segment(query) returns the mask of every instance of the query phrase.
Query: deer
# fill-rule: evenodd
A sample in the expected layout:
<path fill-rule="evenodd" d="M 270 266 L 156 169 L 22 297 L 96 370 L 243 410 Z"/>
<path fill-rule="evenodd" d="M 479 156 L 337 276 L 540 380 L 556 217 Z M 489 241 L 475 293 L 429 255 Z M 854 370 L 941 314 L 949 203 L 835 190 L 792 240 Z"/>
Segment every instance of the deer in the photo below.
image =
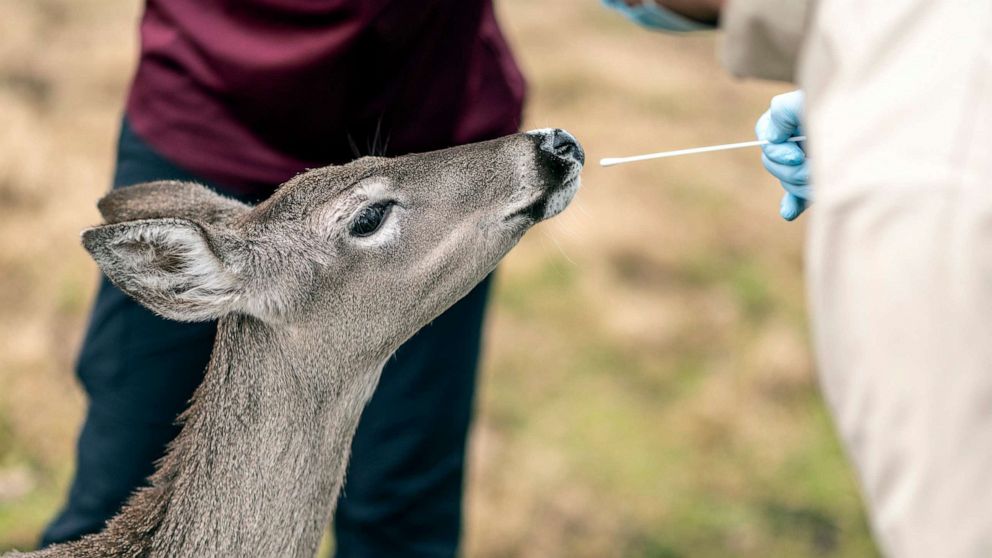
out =
<path fill-rule="evenodd" d="M 363 409 L 375 389 L 385 362 L 401 344 L 484 280 L 530 227 L 563 211 L 579 188 L 584 153 L 576 138 L 562 129 L 544 129 L 432 152 L 390 158 L 365 157 L 344 165 L 320 168 L 296 175 L 257 207 L 242 204 L 194 182 L 160 181 L 114 190 L 97 203 L 105 223 L 82 232 L 82 244 L 110 280 L 142 304 L 166 318 L 184 321 L 218 320 L 217 339 L 203 380 L 180 419 L 182 428 L 144 488 L 137 490 L 101 532 L 35 552 L 7 554 L 22 558 L 173 557 L 314 557 L 343 485 L 350 445 Z"/>

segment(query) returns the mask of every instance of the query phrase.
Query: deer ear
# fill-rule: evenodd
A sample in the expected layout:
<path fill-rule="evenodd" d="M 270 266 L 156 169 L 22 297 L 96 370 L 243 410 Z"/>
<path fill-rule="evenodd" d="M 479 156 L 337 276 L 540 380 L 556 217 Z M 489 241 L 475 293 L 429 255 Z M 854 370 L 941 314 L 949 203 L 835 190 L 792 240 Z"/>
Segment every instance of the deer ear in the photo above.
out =
<path fill-rule="evenodd" d="M 156 181 L 113 190 L 98 202 L 98 207 L 107 224 L 111 224 L 129 221 L 172 217 L 186 219 L 197 222 L 218 225 L 227 224 L 249 211 L 251 207 L 238 201 L 221 195 L 203 185 L 191 182 L 169 181 Z"/>
<path fill-rule="evenodd" d="M 184 219 L 152 219 L 105 225 L 85 230 L 82 235 L 83 244 L 110 280 L 128 294 L 153 311 L 167 318 L 182 321 L 207 321 L 236 310 L 242 291 L 242 280 L 216 249 L 221 246 L 228 260 L 232 259 L 236 240 Z"/>

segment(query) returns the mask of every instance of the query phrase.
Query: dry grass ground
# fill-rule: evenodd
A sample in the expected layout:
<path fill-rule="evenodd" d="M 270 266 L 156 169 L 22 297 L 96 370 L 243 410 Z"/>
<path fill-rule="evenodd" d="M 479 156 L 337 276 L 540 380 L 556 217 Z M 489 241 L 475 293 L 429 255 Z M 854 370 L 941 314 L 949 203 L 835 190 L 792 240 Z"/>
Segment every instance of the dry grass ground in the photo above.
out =
<path fill-rule="evenodd" d="M 859 497 L 816 389 L 806 337 L 801 270 L 802 224 L 783 224 L 776 214 L 779 193 L 751 150 L 599 170 L 590 164 L 579 200 L 564 216 L 530 235 L 502 268 L 489 324 L 487 353 L 473 440 L 465 555 L 475 557 L 873 556 Z M 77 242 L 78 230 L 97 221 L 94 202 L 109 182 L 112 151 L 124 90 L 134 61 L 138 1 L 0 0 L 0 549 L 30 546 L 62 497 L 71 468 L 72 446 L 84 403 L 71 371 L 97 272 Z M 715 62 L 713 36 L 669 37 L 642 32 L 601 9 L 595 0 L 503 0 L 499 11 L 532 83 L 528 126 L 564 126 L 581 138 L 591 158 L 747 139 L 754 119 L 781 85 L 742 83 L 728 78 Z"/>

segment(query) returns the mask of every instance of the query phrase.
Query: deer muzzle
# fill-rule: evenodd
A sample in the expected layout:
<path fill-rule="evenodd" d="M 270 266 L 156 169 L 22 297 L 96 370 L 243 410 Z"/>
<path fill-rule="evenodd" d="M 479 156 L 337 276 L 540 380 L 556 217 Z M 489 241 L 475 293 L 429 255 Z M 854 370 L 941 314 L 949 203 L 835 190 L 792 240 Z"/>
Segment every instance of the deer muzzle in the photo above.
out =
<path fill-rule="evenodd" d="M 581 145 L 575 137 L 565 130 L 555 128 L 535 130 L 526 133 L 537 142 L 537 163 L 543 184 L 543 188 L 537 200 L 522 212 L 536 221 L 546 220 L 560 213 L 571 202 L 580 185 L 580 175 L 585 159 L 585 154 Z"/>

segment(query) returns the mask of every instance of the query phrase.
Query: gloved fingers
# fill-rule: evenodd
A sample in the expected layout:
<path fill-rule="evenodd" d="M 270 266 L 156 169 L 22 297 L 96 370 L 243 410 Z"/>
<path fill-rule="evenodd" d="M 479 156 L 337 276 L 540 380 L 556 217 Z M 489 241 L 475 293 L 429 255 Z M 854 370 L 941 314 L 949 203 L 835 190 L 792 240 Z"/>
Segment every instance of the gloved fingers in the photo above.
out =
<path fill-rule="evenodd" d="M 780 216 L 787 221 L 793 221 L 805 210 L 808 204 L 807 201 L 792 194 L 787 192 L 781 200 L 780 207 Z"/>
<path fill-rule="evenodd" d="M 794 142 L 787 142 L 786 140 L 801 133 L 801 129 L 795 128 L 783 129 L 773 120 L 771 111 L 770 109 L 761 115 L 755 125 L 755 133 L 758 139 L 771 142 L 761 147 L 763 150 L 776 145 L 788 147 L 782 148 L 791 150 L 793 148 L 787 146 L 796 146 L 801 150 L 801 145 Z"/>
<path fill-rule="evenodd" d="M 812 203 L 814 198 L 812 186 L 780 181 L 780 184 L 786 192 L 796 197 L 804 200 L 808 203 Z"/>
<path fill-rule="evenodd" d="M 794 142 L 786 142 L 782 143 L 772 143 L 766 144 L 761 147 L 765 156 L 772 161 L 783 165 L 794 166 L 799 165 L 804 163 L 806 158 L 805 153 L 801 146 Z"/>
<path fill-rule="evenodd" d="M 766 170 L 781 181 L 801 186 L 805 186 L 809 184 L 809 164 L 789 165 L 778 163 L 772 160 L 764 154 L 762 154 L 762 162 Z"/>
<path fill-rule="evenodd" d="M 775 96 L 772 98 L 769 111 L 768 140 L 777 143 L 783 142 L 792 136 L 801 135 L 801 123 L 805 101 L 805 96 L 803 90 L 799 90 Z"/>
<path fill-rule="evenodd" d="M 765 112 L 760 116 L 755 125 L 755 134 L 759 140 L 767 141 L 771 141 L 772 132 L 768 129 L 771 125 L 771 121 L 770 110 Z M 775 137 L 778 137 L 776 133 Z M 775 143 L 781 143 L 780 141 Z"/>
<path fill-rule="evenodd" d="M 768 141 L 762 148 L 762 162 L 767 171 L 778 179 L 786 192 L 782 198 L 780 205 L 780 216 L 789 221 L 796 219 L 812 201 L 812 190 L 809 184 L 809 167 L 802 144 L 785 141 L 792 137 L 802 135 L 802 121 L 805 98 L 803 91 L 795 91 L 773 97 L 768 110 L 758 120 L 755 126 L 755 131 L 758 139 Z"/>

